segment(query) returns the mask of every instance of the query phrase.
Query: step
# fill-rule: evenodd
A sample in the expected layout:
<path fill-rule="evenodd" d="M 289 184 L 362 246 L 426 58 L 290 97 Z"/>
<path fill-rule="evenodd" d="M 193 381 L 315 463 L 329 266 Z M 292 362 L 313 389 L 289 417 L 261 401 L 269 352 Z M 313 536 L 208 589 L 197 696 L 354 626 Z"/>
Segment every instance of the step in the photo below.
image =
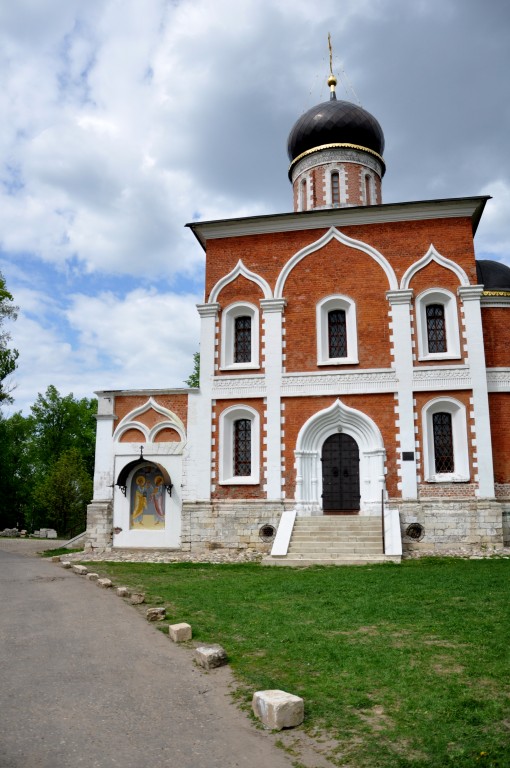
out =
<path fill-rule="evenodd" d="M 320 565 L 325 566 L 360 565 L 365 565 L 386 563 L 390 562 L 400 564 L 401 560 L 401 556 L 390 556 L 381 555 L 377 556 L 370 556 L 340 557 L 328 559 L 318 557 L 314 558 L 307 557 L 303 558 L 286 556 L 281 558 L 268 556 L 261 561 L 261 565 L 266 566 L 301 567 L 307 567 Z"/>

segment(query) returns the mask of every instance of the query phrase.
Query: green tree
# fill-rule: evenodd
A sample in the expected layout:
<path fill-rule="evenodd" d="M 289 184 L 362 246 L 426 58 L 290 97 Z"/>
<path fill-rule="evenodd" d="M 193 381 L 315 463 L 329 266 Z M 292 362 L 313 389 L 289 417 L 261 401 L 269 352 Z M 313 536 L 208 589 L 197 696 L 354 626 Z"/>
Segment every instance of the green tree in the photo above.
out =
<path fill-rule="evenodd" d="M 188 387 L 199 387 L 200 383 L 200 352 L 195 352 L 193 358 L 194 366 L 192 372 L 188 378 L 185 382 Z"/>
<path fill-rule="evenodd" d="M 39 394 L 31 409 L 33 429 L 34 457 L 39 464 L 47 467 L 60 457 L 64 452 L 76 447 L 83 459 L 87 470 L 92 477 L 94 466 L 94 460 L 97 400 L 85 398 L 78 400 L 74 398 L 72 393 L 62 397 L 54 385 L 50 385 L 44 395 Z"/>
<path fill-rule="evenodd" d="M 55 528 L 60 535 L 73 535 L 84 530 L 86 526 L 86 508 L 92 497 L 93 484 L 92 479 L 87 470 L 84 458 L 75 446 L 66 450 L 54 461 L 46 475 L 38 484 L 34 493 L 35 502 L 47 524 Z"/>
<path fill-rule="evenodd" d="M 3 329 L 5 320 L 14 320 L 17 316 L 17 308 L 12 304 L 13 300 L 12 295 L 7 291 L 5 280 L 0 272 L 0 404 L 3 402 L 12 402 L 10 391 L 5 382 L 8 377 L 13 373 L 17 366 L 18 351 L 14 349 L 10 349 L 8 345 L 11 337 L 9 333 Z"/>
<path fill-rule="evenodd" d="M 34 478 L 34 468 L 30 453 L 32 422 L 30 418 L 23 417 L 19 412 L 7 419 L 0 414 L 0 487 L 2 491 L 0 498 L 0 529 L 17 527 L 21 529 L 30 525 L 32 505 L 32 493 Z"/>

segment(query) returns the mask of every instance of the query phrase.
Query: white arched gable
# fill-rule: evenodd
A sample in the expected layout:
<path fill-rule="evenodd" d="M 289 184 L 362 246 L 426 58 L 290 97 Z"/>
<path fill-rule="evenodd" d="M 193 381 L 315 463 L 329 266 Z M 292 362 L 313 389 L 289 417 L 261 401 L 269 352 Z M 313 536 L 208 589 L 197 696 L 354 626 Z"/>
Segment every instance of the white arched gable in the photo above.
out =
<path fill-rule="evenodd" d="M 333 405 L 313 415 L 302 427 L 298 435 L 296 450 L 306 451 L 319 450 L 326 439 L 340 428 L 347 434 L 351 435 L 357 442 L 360 450 L 384 450 L 384 446 L 381 433 L 376 424 L 362 412 L 346 406 L 338 398 Z"/>
<path fill-rule="evenodd" d="M 123 434 L 129 429 L 134 428 L 140 430 L 145 436 L 147 442 L 152 442 L 159 431 L 164 428 L 170 428 L 177 431 L 182 441 L 186 440 L 186 432 L 185 427 L 182 421 L 175 413 L 159 404 L 150 396 L 145 403 L 129 412 L 120 422 L 114 433 L 114 441 L 119 441 Z M 137 419 L 148 410 L 153 410 L 165 417 L 164 420 L 149 428 Z"/>
<path fill-rule="evenodd" d="M 322 514 L 322 468 L 321 457 L 322 447 L 326 439 L 336 432 L 341 431 L 351 436 L 358 445 L 360 456 L 360 512 L 366 514 L 381 514 L 381 493 L 384 489 L 384 469 L 385 451 L 381 432 L 373 420 L 362 412 L 346 406 L 338 399 L 331 406 L 315 414 L 306 421 L 298 435 L 295 454 L 296 460 L 296 501 L 298 513 L 302 515 Z"/>
<path fill-rule="evenodd" d="M 242 276 L 258 285 L 262 290 L 265 299 L 273 298 L 272 292 L 270 287 L 266 280 L 259 275 L 251 271 L 244 265 L 240 259 L 232 271 L 218 280 L 211 292 L 208 303 L 213 303 L 217 302 L 218 297 L 222 289 L 227 285 L 235 280 L 238 276 Z"/>
<path fill-rule="evenodd" d="M 408 268 L 402 278 L 400 288 L 402 289 L 408 289 L 412 279 L 416 273 L 434 261 L 441 266 L 454 272 L 462 286 L 468 286 L 470 283 L 465 271 L 457 264 L 451 260 L 441 255 L 431 243 L 427 252 L 423 257 Z"/>
<path fill-rule="evenodd" d="M 390 290 L 394 290 L 398 289 L 398 282 L 393 269 L 387 260 L 381 253 L 371 246 L 361 241 L 350 238 L 334 227 L 331 227 L 321 238 L 305 247 L 292 256 L 282 269 L 277 281 L 275 291 L 275 298 L 282 298 L 286 280 L 293 268 L 303 259 L 307 256 L 319 250 L 329 243 L 333 239 L 348 247 L 364 252 L 376 261 L 383 270 L 388 280 Z"/>

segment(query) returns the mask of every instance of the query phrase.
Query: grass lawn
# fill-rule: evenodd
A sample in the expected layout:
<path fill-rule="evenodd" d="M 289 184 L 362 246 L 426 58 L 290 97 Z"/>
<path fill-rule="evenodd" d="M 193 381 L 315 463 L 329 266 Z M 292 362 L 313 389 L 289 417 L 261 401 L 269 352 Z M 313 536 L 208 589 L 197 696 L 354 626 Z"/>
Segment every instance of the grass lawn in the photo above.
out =
<path fill-rule="evenodd" d="M 240 685 L 240 700 L 248 705 L 254 690 L 280 688 L 305 698 L 305 727 L 311 735 L 333 737 L 338 746 L 328 756 L 337 765 L 352 768 L 430 768 L 480 766 L 510 767 L 510 560 L 494 559 L 472 561 L 449 558 L 404 561 L 403 565 L 297 569 L 261 567 L 257 564 L 230 565 L 97 563 L 98 569 L 116 583 L 144 589 L 148 604 L 165 605 L 170 622 L 188 621 L 193 627 L 194 639 L 223 644 Z"/>

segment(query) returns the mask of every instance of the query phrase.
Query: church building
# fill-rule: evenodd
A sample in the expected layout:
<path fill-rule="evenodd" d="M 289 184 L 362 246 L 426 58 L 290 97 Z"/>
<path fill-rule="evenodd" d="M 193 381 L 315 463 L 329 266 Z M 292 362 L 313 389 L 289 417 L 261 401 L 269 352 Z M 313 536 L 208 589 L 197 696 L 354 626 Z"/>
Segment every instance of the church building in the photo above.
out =
<path fill-rule="evenodd" d="M 173 549 L 194 552 L 216 549 L 264 551 L 264 563 L 279 565 L 397 561 L 410 550 L 463 550 L 484 547 L 495 550 L 510 542 L 510 293 L 510 268 L 498 262 L 475 259 L 473 239 L 488 198 L 484 196 L 383 204 L 384 134 L 377 120 L 361 107 L 336 98 L 336 78 L 329 76 L 330 98 L 298 118 L 287 139 L 294 212 L 187 224 L 206 256 L 204 302 L 197 307 L 201 320 L 199 388 L 99 392 L 94 498 L 88 509 L 87 540 L 92 547 Z"/>

